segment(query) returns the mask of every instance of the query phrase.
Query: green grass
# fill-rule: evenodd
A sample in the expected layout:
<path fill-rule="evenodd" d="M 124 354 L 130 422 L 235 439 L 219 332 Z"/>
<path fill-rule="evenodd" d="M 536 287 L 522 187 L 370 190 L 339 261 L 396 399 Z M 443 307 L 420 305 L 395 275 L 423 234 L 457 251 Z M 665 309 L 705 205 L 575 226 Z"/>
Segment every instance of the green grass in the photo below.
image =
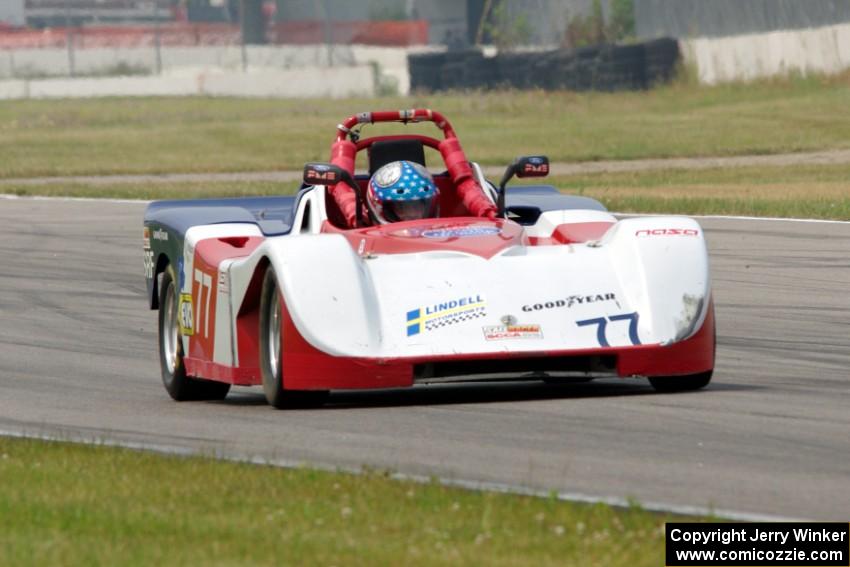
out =
<path fill-rule="evenodd" d="M 276 183 L 278 182 L 176 182 L 145 184 L 139 183 L 94 184 L 74 183 L 16 184 L 0 184 L 0 194 L 10 194 L 24 197 L 35 196 L 89 198 L 133 199 L 146 200 L 234 197 L 270 195 L 293 195 L 301 184 L 297 182 Z"/>
<path fill-rule="evenodd" d="M 815 218 L 819 219 L 850 220 L 850 164 L 782 167 L 750 167 L 697 170 L 665 170 L 619 173 L 602 173 L 555 177 L 544 182 L 554 184 L 566 193 L 590 196 L 601 201 L 612 211 L 643 213 L 704 214 Z M 18 184 L 0 185 L 0 192 L 28 196 L 40 195 L 97 198 L 102 197 L 136 199 L 203 198 L 258 195 L 293 194 L 299 183 L 251 182 L 170 182 L 151 184 L 122 184 L 94 185 L 58 183 L 30 185 Z"/>
<path fill-rule="evenodd" d="M 0 556 L 7 565 L 505 565 L 655 566 L 663 564 L 663 521 L 678 519 L 645 512 L 636 507 L 625 510 L 602 505 L 580 505 L 549 499 L 471 491 L 428 484 L 391 480 L 379 473 L 356 475 L 223 462 L 205 458 L 178 458 L 111 448 L 0 438 Z"/>
<path fill-rule="evenodd" d="M 554 178 L 550 181 L 565 192 L 590 196 L 603 202 L 609 209 L 621 212 L 789 217 L 841 220 L 850 220 L 850 164 L 782 167 L 750 167 L 700 170 L 668 170 L 580 175 Z"/>
<path fill-rule="evenodd" d="M 427 106 L 441 110 L 453 121 L 470 158 L 485 164 L 505 164 L 518 154 L 545 153 L 554 161 L 777 153 L 850 147 L 850 73 L 829 79 L 812 77 L 710 87 L 676 84 L 646 92 L 627 93 L 507 92 L 481 92 L 398 98 L 331 100 L 270 100 L 190 98 L 154 98 L 30 101 L 9 101 L 0 106 L 0 178 L 94 174 L 237 171 L 300 169 L 306 161 L 327 159 L 336 124 L 347 115 L 362 110 Z M 419 125 L 407 129 L 435 133 L 434 127 Z M 366 126 L 366 135 L 386 129 Z"/>

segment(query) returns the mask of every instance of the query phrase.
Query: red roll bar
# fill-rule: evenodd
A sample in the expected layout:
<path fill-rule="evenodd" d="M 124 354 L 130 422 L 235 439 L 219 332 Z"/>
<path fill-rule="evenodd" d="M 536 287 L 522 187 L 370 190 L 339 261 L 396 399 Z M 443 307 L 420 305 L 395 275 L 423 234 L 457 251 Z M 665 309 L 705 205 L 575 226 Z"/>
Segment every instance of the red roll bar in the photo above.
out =
<path fill-rule="evenodd" d="M 375 139 L 368 139 L 357 143 L 349 138 L 356 124 L 371 124 L 381 122 L 396 122 L 405 123 L 432 122 L 442 130 L 444 137 L 442 141 L 418 135 L 399 136 L 405 138 L 420 139 L 424 144 L 433 147 L 439 151 L 461 200 L 471 215 L 492 218 L 496 217 L 497 209 L 474 177 L 472 169 L 450 123 L 441 113 L 427 109 L 413 109 L 409 110 L 362 112 L 351 116 L 337 126 L 337 137 L 331 148 L 331 162 L 354 175 L 356 152 L 370 146 Z M 328 188 L 347 224 L 350 228 L 357 226 L 356 201 L 352 189 L 339 185 Z"/>
<path fill-rule="evenodd" d="M 351 116 L 337 126 L 337 141 L 345 140 L 351 132 L 352 128 L 358 124 L 372 124 L 382 122 L 416 123 L 423 122 L 432 122 L 443 131 L 445 138 L 454 138 L 456 135 L 450 123 L 441 113 L 427 109 L 411 109 L 409 110 L 362 112 Z"/>

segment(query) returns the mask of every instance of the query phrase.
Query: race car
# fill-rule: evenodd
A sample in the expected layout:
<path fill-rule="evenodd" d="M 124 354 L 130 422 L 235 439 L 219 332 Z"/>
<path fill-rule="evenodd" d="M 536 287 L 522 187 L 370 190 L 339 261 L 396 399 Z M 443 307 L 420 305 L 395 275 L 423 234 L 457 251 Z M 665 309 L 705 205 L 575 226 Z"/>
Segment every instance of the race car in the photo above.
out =
<path fill-rule="evenodd" d="M 145 211 L 143 233 L 148 305 L 159 313 L 159 355 L 164 386 L 174 400 L 223 399 L 232 385 L 263 387 L 268 403 L 277 408 L 323 403 L 330 390 L 407 387 L 437 382 L 510 379 L 567 383 L 605 376 L 644 377 L 659 391 L 696 390 L 710 383 L 715 360 L 715 320 L 704 232 L 695 220 L 678 216 L 616 218 L 594 199 L 563 194 L 550 185 L 507 186 L 512 177 L 541 177 L 549 173 L 549 161 L 543 156 L 522 157 L 510 165 L 498 186 L 486 179 L 477 163 L 468 161 L 450 122 L 439 111 L 417 110 L 362 112 L 338 124 L 329 162 L 306 164 L 301 189 L 293 196 L 152 202 Z M 438 200 L 430 217 L 385 219 L 370 205 L 375 181 L 388 166 L 395 182 L 408 173 L 431 178 Z M 363 128 L 382 121 L 405 124 L 404 133 L 363 138 Z M 433 137 L 407 131 L 412 123 L 428 123 L 443 135 Z M 358 154 L 369 173 L 354 171 Z M 416 190 L 428 192 L 429 181 Z"/>

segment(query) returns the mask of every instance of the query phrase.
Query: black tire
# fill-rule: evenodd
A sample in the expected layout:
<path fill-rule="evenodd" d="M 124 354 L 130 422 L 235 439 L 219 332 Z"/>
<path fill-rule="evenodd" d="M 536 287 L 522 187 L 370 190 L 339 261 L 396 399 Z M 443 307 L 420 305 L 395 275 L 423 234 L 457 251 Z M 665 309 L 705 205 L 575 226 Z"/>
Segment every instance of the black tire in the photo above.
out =
<path fill-rule="evenodd" d="M 655 391 L 668 393 L 673 392 L 692 391 L 704 388 L 709 384 L 713 374 L 713 369 L 706 372 L 692 375 L 678 376 L 650 377 L 649 380 Z"/>
<path fill-rule="evenodd" d="M 200 400 L 217 400 L 224 399 L 229 391 L 230 384 L 214 381 L 193 378 L 186 375 L 183 359 L 182 338 L 179 325 L 179 293 L 176 288 L 173 268 L 169 265 L 163 274 L 160 286 L 158 328 L 159 351 L 163 385 L 171 397 L 177 401 Z M 173 357 L 173 364 L 167 359 Z"/>
<path fill-rule="evenodd" d="M 713 369 L 705 372 L 691 375 L 677 376 L 650 377 L 649 380 L 654 389 L 658 392 L 670 393 L 674 392 L 693 391 L 701 389 L 705 387 L 710 383 L 713 373 Z M 716 325 L 713 329 L 713 351 L 712 360 L 716 361 L 717 337 Z M 712 304 L 711 318 L 714 319 L 714 309 Z"/>
<path fill-rule="evenodd" d="M 283 338 L 282 331 L 275 337 L 271 327 L 280 328 L 282 312 L 282 301 L 273 268 L 269 267 L 264 275 L 260 303 L 259 331 L 260 343 L 260 364 L 264 393 L 269 404 L 277 409 L 320 406 L 328 396 L 329 392 L 325 391 L 286 390 L 283 372 Z"/>
<path fill-rule="evenodd" d="M 546 377 L 541 380 L 546 384 L 551 386 L 574 385 L 574 384 L 587 383 L 593 381 L 594 377 L 568 377 L 564 378 L 550 377 Z"/>

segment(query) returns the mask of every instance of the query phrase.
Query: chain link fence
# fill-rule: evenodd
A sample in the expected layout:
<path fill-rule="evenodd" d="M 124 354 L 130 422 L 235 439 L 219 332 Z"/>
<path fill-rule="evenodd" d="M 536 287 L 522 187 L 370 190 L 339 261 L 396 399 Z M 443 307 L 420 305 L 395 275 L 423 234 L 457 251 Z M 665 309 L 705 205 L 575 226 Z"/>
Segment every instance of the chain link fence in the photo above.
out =
<path fill-rule="evenodd" d="M 116 79 L 111 85 L 87 85 L 90 93 L 134 94 L 126 80 L 136 79 L 140 94 L 218 94 L 238 96 L 359 96 L 406 94 L 412 88 L 428 90 L 489 87 L 599 89 L 647 88 L 668 78 L 679 54 L 668 41 L 635 47 L 633 38 L 715 36 L 828 25 L 850 21 L 850 0 L 565 0 L 0 0 L 0 28 L 0 98 L 7 96 L 76 96 L 78 85 L 48 86 L 43 82 L 60 78 Z M 813 40 L 801 40 L 781 62 L 811 59 Z M 499 58 L 482 55 L 476 44 L 496 45 Z M 751 76 L 736 68 L 717 77 Z M 822 70 L 836 68 L 816 62 L 801 67 Z M 705 50 L 700 66 L 719 57 Z M 442 52 L 446 54 L 407 58 L 410 53 Z M 736 51 L 724 48 L 729 60 L 741 60 Z M 756 62 L 761 66 L 773 56 L 766 51 Z M 35 92 L 51 86 L 47 95 Z"/>
<path fill-rule="evenodd" d="M 329 0 L 310 2 L 301 19 L 280 18 L 275 0 L 65 0 L 25 0 L 26 26 L 0 26 L 0 79 L 40 79 L 58 77 L 109 77 L 148 76 L 195 71 L 199 69 L 222 69 L 232 71 L 258 69 L 288 69 L 306 66 L 348 66 L 369 64 L 369 60 L 359 56 L 353 45 L 396 47 L 427 44 L 428 40 L 428 22 L 423 20 L 386 21 L 376 20 L 334 21 Z"/>
<path fill-rule="evenodd" d="M 668 36 L 677 38 L 730 36 L 772 31 L 820 27 L 850 22 L 850 1 L 844 0 L 634 0 L 636 32 L 638 36 L 646 38 Z"/>

